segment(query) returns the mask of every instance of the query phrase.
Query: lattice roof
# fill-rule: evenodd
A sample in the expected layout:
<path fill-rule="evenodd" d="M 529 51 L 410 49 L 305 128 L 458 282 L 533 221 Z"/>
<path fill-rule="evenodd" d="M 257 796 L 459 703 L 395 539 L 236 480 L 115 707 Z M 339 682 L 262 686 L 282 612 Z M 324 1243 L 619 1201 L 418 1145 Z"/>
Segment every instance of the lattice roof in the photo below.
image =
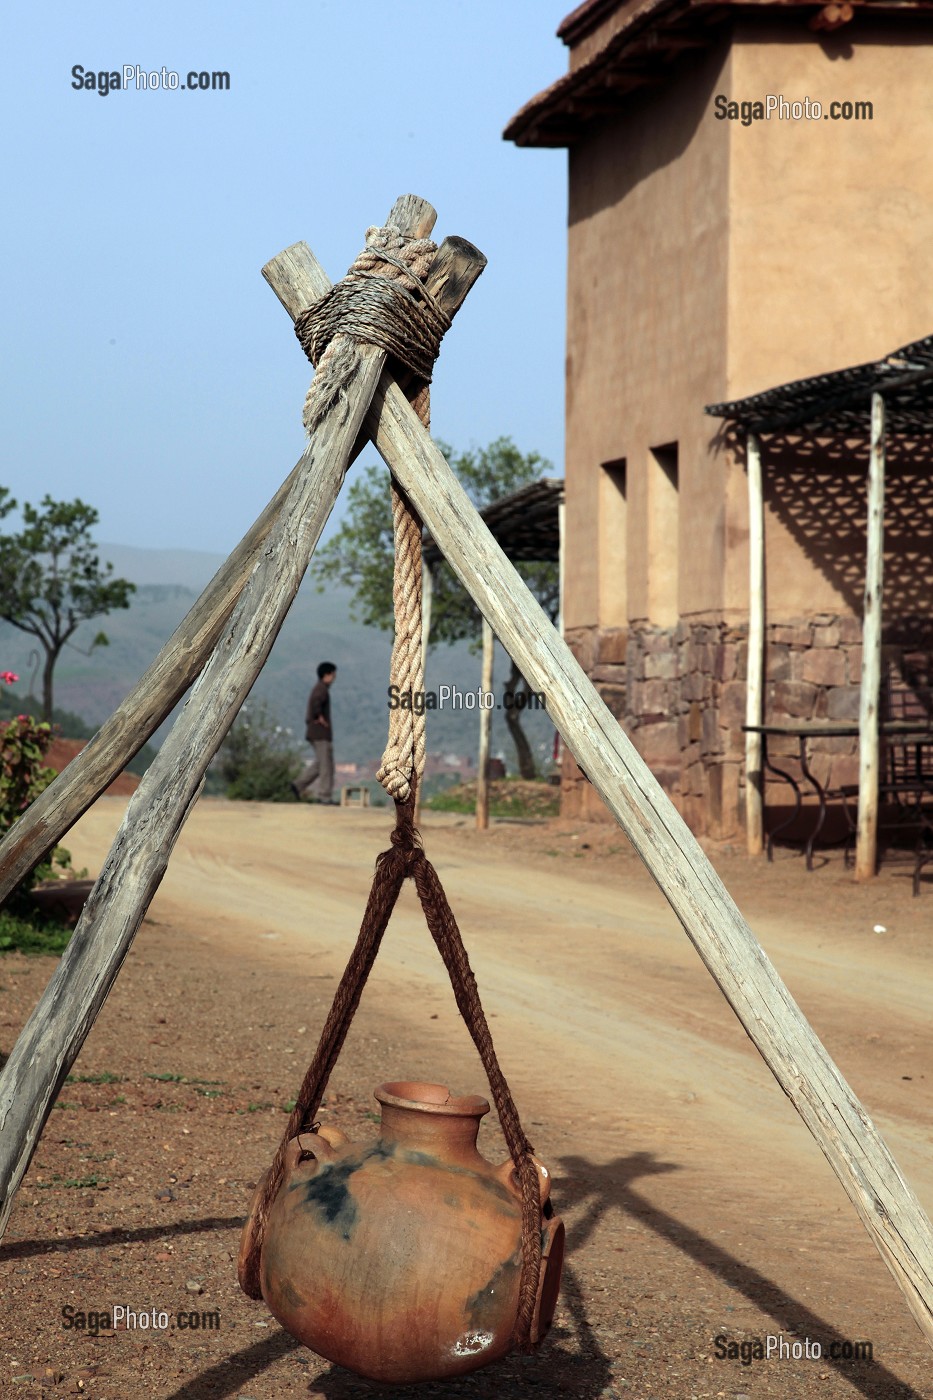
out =
<path fill-rule="evenodd" d="M 559 556 L 559 528 L 558 507 L 564 496 L 564 479 L 544 478 L 484 507 L 479 514 L 512 562 L 535 562 L 556 561 Z M 439 562 L 443 556 L 430 535 L 424 534 L 424 561 L 430 565 Z"/>
<path fill-rule="evenodd" d="M 928 434 L 933 432 L 933 335 L 907 345 L 880 360 L 794 381 L 739 400 L 706 406 L 705 413 L 731 421 L 749 432 L 764 434 L 804 427 L 830 435 L 852 432 L 864 435 L 869 422 L 871 394 L 878 391 L 885 396 L 887 431 L 903 434 Z"/>

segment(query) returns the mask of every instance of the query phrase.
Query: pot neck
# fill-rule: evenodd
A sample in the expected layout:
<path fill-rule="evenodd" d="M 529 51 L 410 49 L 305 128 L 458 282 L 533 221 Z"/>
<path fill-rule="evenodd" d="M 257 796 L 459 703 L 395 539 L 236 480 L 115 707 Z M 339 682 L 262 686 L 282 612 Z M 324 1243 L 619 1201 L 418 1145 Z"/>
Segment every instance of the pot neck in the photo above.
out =
<path fill-rule="evenodd" d="M 383 1086 L 374 1094 L 382 1107 L 381 1138 L 413 1151 L 421 1151 L 446 1159 L 474 1162 L 482 1159 L 476 1147 L 480 1121 L 489 1110 L 488 1102 L 476 1096 L 458 1099 L 452 1098 L 443 1086 L 400 1084 Z"/>

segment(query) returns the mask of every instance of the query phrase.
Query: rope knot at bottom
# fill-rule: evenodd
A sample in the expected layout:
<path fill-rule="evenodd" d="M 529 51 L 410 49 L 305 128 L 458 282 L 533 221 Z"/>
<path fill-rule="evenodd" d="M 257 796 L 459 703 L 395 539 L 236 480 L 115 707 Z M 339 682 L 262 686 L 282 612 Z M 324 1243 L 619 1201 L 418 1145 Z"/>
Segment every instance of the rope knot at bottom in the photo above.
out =
<path fill-rule="evenodd" d="M 411 796 L 405 801 L 396 800 L 396 825 L 390 836 L 393 851 L 404 857 L 405 875 L 412 875 L 416 863 L 424 859 L 421 835 L 414 823 L 415 795 L 413 790 Z"/>

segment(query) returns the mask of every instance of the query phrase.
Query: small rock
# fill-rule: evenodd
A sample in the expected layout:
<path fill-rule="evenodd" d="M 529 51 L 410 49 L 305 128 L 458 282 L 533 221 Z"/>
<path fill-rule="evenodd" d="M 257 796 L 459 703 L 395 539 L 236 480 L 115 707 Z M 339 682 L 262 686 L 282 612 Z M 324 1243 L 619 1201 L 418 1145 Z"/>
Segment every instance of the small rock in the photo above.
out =
<path fill-rule="evenodd" d="M 202 1294 L 204 1291 L 204 1287 L 199 1281 L 193 1280 L 188 1280 L 185 1284 L 185 1288 L 188 1293 L 195 1294 Z"/>

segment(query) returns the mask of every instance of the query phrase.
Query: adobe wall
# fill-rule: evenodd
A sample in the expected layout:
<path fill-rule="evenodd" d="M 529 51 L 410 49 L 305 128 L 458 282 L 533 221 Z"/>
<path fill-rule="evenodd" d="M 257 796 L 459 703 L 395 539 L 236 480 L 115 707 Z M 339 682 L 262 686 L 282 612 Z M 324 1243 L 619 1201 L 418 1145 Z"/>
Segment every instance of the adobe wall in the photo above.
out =
<path fill-rule="evenodd" d="M 933 331 L 933 308 L 924 293 L 933 283 L 933 106 L 933 28 L 864 20 L 834 36 L 815 36 L 796 13 L 793 23 L 745 21 L 735 27 L 735 42 L 672 66 L 672 82 L 631 96 L 621 117 L 606 119 L 571 150 L 568 300 L 565 630 L 571 646 L 695 831 L 728 839 L 742 831 L 745 644 L 748 608 L 748 504 L 744 462 L 720 438 L 702 406 L 873 357 Z M 852 442 L 827 458 L 805 441 L 790 455 L 765 447 L 769 713 L 851 719 L 857 711 L 864 526 L 865 442 Z M 885 562 L 897 584 L 886 596 L 886 641 L 910 648 L 932 597 L 928 512 L 920 521 L 908 450 Z M 719 95 L 874 102 L 873 122 L 775 121 L 744 125 L 715 119 L 715 98 Z M 679 443 L 679 525 L 676 535 L 657 530 L 648 448 Z M 595 817 L 605 809 L 567 756 L 561 811 Z M 833 783 L 852 782 L 855 744 L 831 740 L 816 762 Z M 676 607 L 660 609 L 652 589 L 674 571 Z M 626 496 L 615 489 L 602 464 L 626 460 Z"/>
<path fill-rule="evenodd" d="M 825 110 L 821 119 L 754 121 L 749 127 L 730 122 L 729 200 L 727 400 L 802 377 L 882 357 L 900 345 L 933 333 L 933 164 L 928 156 L 933 147 L 933 18 L 922 23 L 903 15 L 880 21 L 859 10 L 854 21 L 832 35 L 815 36 L 800 24 L 745 21 L 736 25 L 728 93 L 737 99 L 782 95 L 788 100 L 817 100 Z M 826 562 L 834 541 L 805 535 L 795 526 L 794 503 L 784 501 L 785 508 L 768 510 L 769 606 L 777 616 L 792 617 L 814 611 L 860 611 L 835 564 Z M 746 608 L 747 553 L 743 548 L 726 557 L 725 607 Z M 872 102 L 873 120 L 834 121 L 824 115 L 832 101 Z M 742 479 L 729 491 L 730 519 L 740 531 L 747 514 Z M 853 448 L 851 466 L 863 474 L 868 447 Z M 826 517 L 832 537 L 835 519 L 831 508 Z"/>
<path fill-rule="evenodd" d="M 716 427 L 695 408 L 721 395 L 725 386 L 728 206 L 728 133 L 709 117 L 713 96 L 722 84 L 726 47 L 677 63 L 678 84 L 646 89 L 627 98 L 625 112 L 592 128 L 592 134 L 570 149 L 567 359 L 566 525 L 568 542 L 563 615 L 567 629 L 625 625 L 630 617 L 656 621 L 648 595 L 649 549 L 662 556 L 655 563 L 679 564 L 678 596 L 698 608 L 721 604 L 723 521 L 723 474 L 709 445 Z M 649 530 L 648 447 L 674 442 L 680 446 L 680 510 L 690 548 L 679 552 L 676 539 L 653 540 Z M 600 516 L 606 517 L 606 481 L 602 463 L 627 461 L 628 491 L 610 534 L 629 543 L 613 556 L 610 540 L 598 538 Z"/>

